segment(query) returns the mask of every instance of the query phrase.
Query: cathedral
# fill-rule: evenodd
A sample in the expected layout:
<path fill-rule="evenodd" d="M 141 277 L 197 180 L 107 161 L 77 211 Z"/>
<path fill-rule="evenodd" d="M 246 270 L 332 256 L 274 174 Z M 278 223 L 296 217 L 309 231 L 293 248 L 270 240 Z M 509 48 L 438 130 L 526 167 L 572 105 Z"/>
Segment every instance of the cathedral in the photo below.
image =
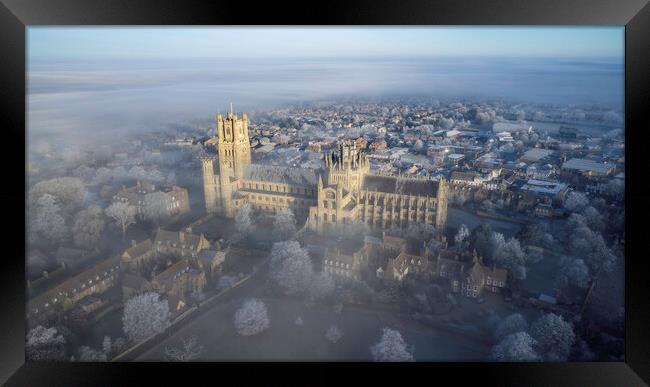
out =
<path fill-rule="evenodd" d="M 332 151 L 324 156 L 324 168 L 319 170 L 252 164 L 248 128 L 248 120 L 245 113 L 241 118 L 229 111 L 225 119 L 219 113 L 217 117 L 217 139 L 218 157 L 202 157 L 203 179 L 206 211 L 233 218 L 241 206 L 249 204 L 258 211 L 273 214 L 283 208 L 291 208 L 297 219 L 304 220 L 311 231 L 323 233 L 353 222 L 364 222 L 373 229 L 384 229 L 394 227 L 405 228 L 414 224 L 430 224 L 442 230 L 446 225 L 448 185 L 445 179 L 437 179 L 382 175 L 370 173 L 369 164 L 364 151 L 351 141 L 340 142 Z M 219 166 L 215 174 L 215 164 Z"/>

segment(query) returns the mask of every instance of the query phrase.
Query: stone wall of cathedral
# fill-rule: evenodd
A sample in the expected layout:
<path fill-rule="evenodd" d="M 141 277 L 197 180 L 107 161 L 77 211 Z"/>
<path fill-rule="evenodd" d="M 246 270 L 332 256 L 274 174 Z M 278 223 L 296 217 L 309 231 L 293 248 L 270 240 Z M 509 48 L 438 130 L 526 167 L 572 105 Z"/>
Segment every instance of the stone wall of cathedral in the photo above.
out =
<path fill-rule="evenodd" d="M 214 158 L 202 158 L 204 193 L 207 212 L 233 217 L 241 206 L 249 204 L 258 211 L 273 214 L 284 208 L 292 209 L 297 219 L 306 219 L 308 228 L 319 233 L 340 228 L 348 224 L 362 222 L 373 228 L 407 227 L 413 224 L 430 224 L 440 228 L 445 228 L 447 215 L 447 182 L 443 179 L 433 185 L 431 181 L 416 195 L 397 187 L 417 184 L 404 178 L 385 177 L 394 187 L 395 192 L 381 192 L 364 186 L 365 178 L 375 176 L 369 173 L 369 164 L 364 152 L 352 142 L 342 142 L 329 154 L 325 156 L 325 170 L 318 174 L 318 183 L 313 185 L 261 180 L 246 178 L 245 172 L 251 161 L 247 118 L 245 113 L 241 119 L 229 112 L 225 121 L 219 113 L 217 121 L 218 147 L 219 151 L 218 174 L 214 171 Z"/>

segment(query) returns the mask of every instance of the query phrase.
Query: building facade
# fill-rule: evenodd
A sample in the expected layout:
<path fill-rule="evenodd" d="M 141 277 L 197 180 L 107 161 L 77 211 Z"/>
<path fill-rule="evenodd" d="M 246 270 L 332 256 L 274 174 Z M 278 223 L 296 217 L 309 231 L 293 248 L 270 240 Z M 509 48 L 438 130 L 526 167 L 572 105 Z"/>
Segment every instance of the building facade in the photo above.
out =
<path fill-rule="evenodd" d="M 372 228 L 407 227 L 412 224 L 431 224 L 442 230 L 446 226 L 448 186 L 445 179 L 420 178 L 371 174 L 365 152 L 353 141 L 343 141 L 331 152 L 325 156 L 325 168 L 318 170 L 251 164 L 247 117 L 244 113 L 241 119 L 230 111 L 224 121 L 220 113 L 217 117 L 218 157 L 202 157 L 202 166 L 206 212 L 222 214 L 227 217 L 234 217 L 238 209 L 245 204 L 250 204 L 257 210 L 272 214 L 283 208 L 290 208 L 298 219 L 305 219 L 310 230 L 320 232 L 340 228 L 352 222 L 363 222 Z M 218 169 L 215 173 L 215 163 Z"/>
<path fill-rule="evenodd" d="M 147 194 L 157 192 L 162 192 L 168 197 L 167 210 L 171 216 L 186 214 L 190 211 L 189 198 L 187 189 L 176 186 L 166 186 L 158 187 L 151 183 L 144 181 L 137 181 L 136 185 L 132 187 L 124 188 L 114 195 L 113 200 L 128 203 L 136 208 L 138 217 L 144 217 L 145 209 L 145 198 Z"/>

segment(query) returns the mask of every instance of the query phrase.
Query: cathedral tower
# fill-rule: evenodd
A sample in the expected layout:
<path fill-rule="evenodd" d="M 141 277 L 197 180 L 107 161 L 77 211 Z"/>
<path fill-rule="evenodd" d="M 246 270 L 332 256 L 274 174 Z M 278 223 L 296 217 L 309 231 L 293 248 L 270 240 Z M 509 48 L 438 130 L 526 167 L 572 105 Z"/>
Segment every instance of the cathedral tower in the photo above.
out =
<path fill-rule="evenodd" d="M 234 182 L 243 178 L 245 169 L 251 162 L 250 144 L 249 140 L 247 115 L 244 113 L 240 120 L 232 111 L 232 106 L 231 111 L 227 113 L 225 121 L 220 112 L 217 117 L 217 132 L 218 142 L 219 164 L 220 198 L 224 215 L 232 218 L 235 214 L 235 209 L 232 202 L 232 195 L 234 191 Z"/>
<path fill-rule="evenodd" d="M 228 174 L 237 179 L 241 179 L 245 168 L 251 161 L 250 147 L 247 116 L 244 112 L 240 120 L 231 110 L 224 121 L 220 112 L 217 117 L 217 130 L 218 142 L 220 175 Z"/>
<path fill-rule="evenodd" d="M 358 191 L 362 185 L 364 176 L 369 172 L 369 165 L 365 153 L 357 147 L 356 143 L 352 141 L 346 141 L 339 143 L 335 151 L 325 156 L 325 164 L 327 171 L 327 185 L 338 185 L 346 191 Z"/>
<path fill-rule="evenodd" d="M 213 163 L 214 161 L 214 157 L 205 156 L 201 157 L 203 177 L 204 194 L 206 213 L 214 213 L 218 211 L 218 207 L 220 204 L 220 193 L 218 176 L 215 176 Z"/>

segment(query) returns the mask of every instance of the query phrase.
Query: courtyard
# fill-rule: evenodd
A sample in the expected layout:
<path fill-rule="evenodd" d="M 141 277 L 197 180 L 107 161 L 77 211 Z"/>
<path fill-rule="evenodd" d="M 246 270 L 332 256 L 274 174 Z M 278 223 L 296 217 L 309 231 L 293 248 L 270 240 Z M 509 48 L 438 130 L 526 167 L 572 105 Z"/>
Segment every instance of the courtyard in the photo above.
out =
<path fill-rule="evenodd" d="M 342 360 L 359 361 L 371 360 L 370 347 L 379 340 L 383 327 L 389 327 L 400 331 L 408 345 L 414 345 L 414 356 L 417 361 L 481 361 L 486 359 L 490 347 L 483 343 L 462 335 L 439 331 L 408 319 L 404 319 L 387 312 L 348 307 L 337 313 L 329 306 L 318 304 L 309 306 L 298 300 L 261 298 L 266 304 L 271 323 L 269 329 L 255 336 L 245 337 L 237 334 L 232 321 L 234 313 L 242 303 L 242 299 L 236 299 L 218 305 L 139 357 L 137 361 L 165 361 L 164 347 L 178 345 L 184 337 L 196 335 L 204 350 L 199 361 L 338 361 Z M 335 344 L 325 339 L 325 332 L 333 324 L 343 331 L 343 337 Z M 294 324 L 298 316 L 304 321 L 302 326 Z"/>

